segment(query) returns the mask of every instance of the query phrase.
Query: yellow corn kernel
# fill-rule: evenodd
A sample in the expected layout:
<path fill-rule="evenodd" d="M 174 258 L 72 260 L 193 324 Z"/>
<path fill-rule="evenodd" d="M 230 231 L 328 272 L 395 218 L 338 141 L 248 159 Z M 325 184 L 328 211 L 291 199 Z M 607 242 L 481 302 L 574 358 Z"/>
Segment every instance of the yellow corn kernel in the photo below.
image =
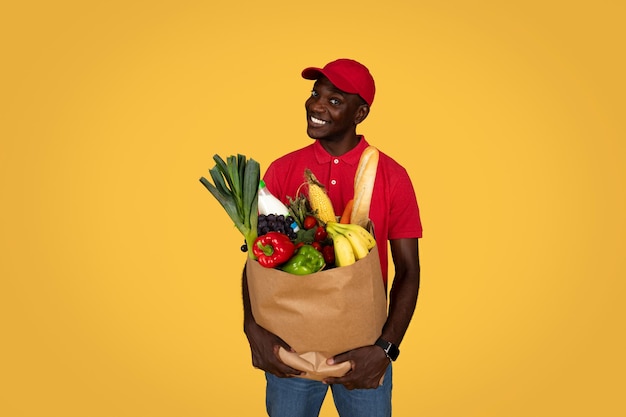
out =
<path fill-rule="evenodd" d="M 332 203 L 325 190 L 324 186 L 320 183 L 309 169 L 305 169 L 305 177 L 308 185 L 309 203 L 311 207 L 316 213 L 318 219 L 324 224 L 330 221 L 336 221 L 336 218 Z"/>

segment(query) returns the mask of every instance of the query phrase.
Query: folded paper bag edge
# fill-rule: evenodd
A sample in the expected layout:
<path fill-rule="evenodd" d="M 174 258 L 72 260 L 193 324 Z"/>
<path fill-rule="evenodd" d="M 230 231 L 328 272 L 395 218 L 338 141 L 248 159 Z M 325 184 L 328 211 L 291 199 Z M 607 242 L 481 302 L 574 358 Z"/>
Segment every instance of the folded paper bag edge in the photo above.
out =
<path fill-rule="evenodd" d="M 308 352 L 301 354 L 290 352 L 281 347 L 279 350 L 279 357 L 284 363 L 294 368 L 305 372 L 305 374 L 298 376 L 303 378 L 316 380 L 320 381 L 327 377 L 341 377 L 351 370 L 351 365 L 348 361 L 332 365 L 326 363 L 327 358 L 317 352 Z"/>
<path fill-rule="evenodd" d="M 305 375 L 298 375 L 298 377 L 312 380 L 321 381 L 328 377 L 341 377 L 347 374 L 351 369 L 351 364 L 347 361 L 332 365 L 327 365 L 325 357 L 317 352 L 309 352 L 299 355 L 294 352 L 289 352 L 280 346 L 279 351 L 279 356 L 284 363 L 294 368 L 305 372 Z M 384 373 L 379 382 L 380 387 L 384 383 Z"/>

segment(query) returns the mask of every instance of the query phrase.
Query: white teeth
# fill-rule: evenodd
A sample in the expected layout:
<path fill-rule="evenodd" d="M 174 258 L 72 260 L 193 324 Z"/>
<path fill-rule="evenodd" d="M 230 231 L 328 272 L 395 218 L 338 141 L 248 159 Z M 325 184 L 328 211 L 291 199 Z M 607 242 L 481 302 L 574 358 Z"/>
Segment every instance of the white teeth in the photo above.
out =
<path fill-rule="evenodd" d="M 310 118 L 313 123 L 323 125 L 327 123 L 327 122 L 316 118 L 312 116 Z"/>

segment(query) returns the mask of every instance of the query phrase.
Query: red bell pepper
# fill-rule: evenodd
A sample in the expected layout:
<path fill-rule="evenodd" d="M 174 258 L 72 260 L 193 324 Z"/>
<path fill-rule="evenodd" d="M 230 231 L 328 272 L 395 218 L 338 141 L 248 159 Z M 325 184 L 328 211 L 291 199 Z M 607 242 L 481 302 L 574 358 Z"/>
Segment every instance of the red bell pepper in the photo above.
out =
<path fill-rule="evenodd" d="M 288 236 L 282 233 L 272 231 L 258 237 L 255 241 L 252 249 L 254 254 L 258 259 L 259 264 L 264 267 L 270 268 L 274 268 L 284 263 L 290 259 L 294 253 L 295 249 L 295 245 L 291 241 Z"/>

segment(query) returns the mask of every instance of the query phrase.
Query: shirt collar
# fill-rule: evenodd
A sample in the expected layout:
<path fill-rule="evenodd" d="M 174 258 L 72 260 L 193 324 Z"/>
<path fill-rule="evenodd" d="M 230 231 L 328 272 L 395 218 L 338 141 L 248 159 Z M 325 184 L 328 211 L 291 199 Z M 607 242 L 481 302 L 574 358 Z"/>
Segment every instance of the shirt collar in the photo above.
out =
<path fill-rule="evenodd" d="M 360 159 L 360 157 L 364 149 L 369 145 L 365 138 L 362 134 L 356 147 L 344 154 L 339 156 L 334 156 L 329 154 L 322 146 L 319 141 L 320 140 L 315 140 L 313 146 L 315 157 L 318 163 L 322 164 L 329 163 L 333 159 L 337 158 L 341 160 L 341 161 L 350 165 L 357 165 Z"/>

